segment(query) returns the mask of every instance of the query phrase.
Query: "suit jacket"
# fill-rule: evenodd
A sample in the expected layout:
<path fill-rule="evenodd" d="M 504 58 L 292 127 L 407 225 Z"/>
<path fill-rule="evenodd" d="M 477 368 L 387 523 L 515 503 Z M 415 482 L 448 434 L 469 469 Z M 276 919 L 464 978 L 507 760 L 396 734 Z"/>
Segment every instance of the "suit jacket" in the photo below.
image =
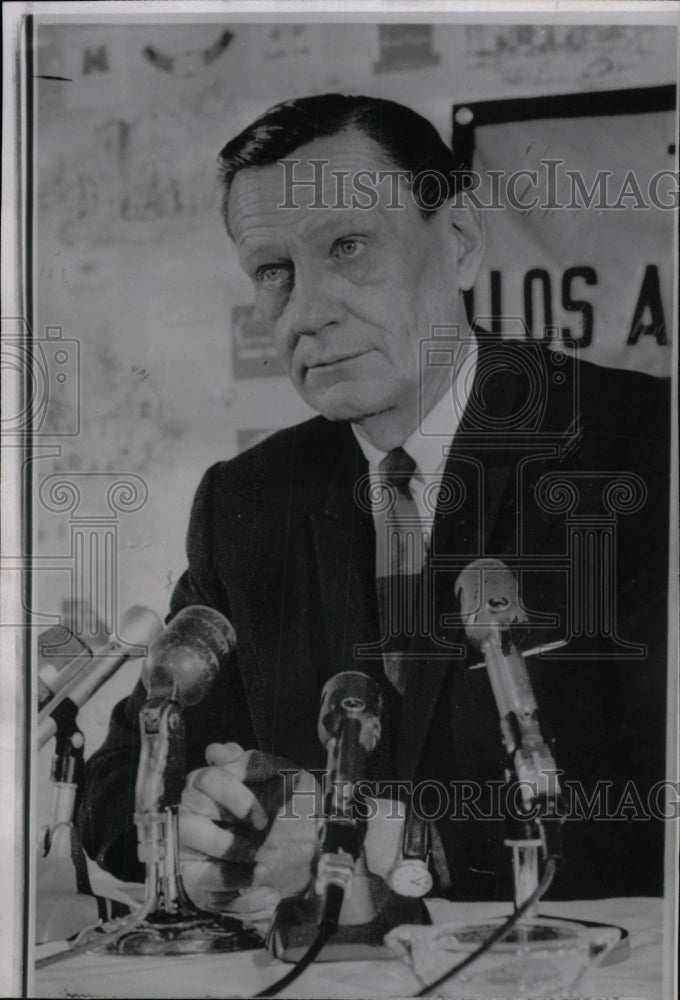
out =
<path fill-rule="evenodd" d="M 535 344 L 482 339 L 473 390 L 447 461 L 444 482 L 450 486 L 437 511 L 428 561 L 428 621 L 412 642 L 404 700 L 386 691 L 398 737 L 390 776 L 421 783 L 426 803 L 436 780 L 451 792 L 436 818 L 450 867 L 453 895 L 459 898 L 509 898 L 510 870 L 502 823 L 490 805 L 503 780 L 503 764 L 497 712 L 485 669 L 472 669 L 482 656 L 469 646 L 455 614 L 454 582 L 462 567 L 479 556 L 496 556 L 520 573 L 522 598 L 532 623 L 524 639 L 525 647 L 567 638 L 563 649 L 527 660 L 544 722 L 554 738 L 557 765 L 577 788 L 577 801 L 596 802 L 591 819 L 567 819 L 564 830 L 565 862 L 551 891 L 555 899 L 662 892 L 663 823 L 641 818 L 636 794 L 644 809 L 649 789 L 664 778 L 668 505 L 668 387 L 662 379 L 578 363 Z M 191 604 L 207 604 L 224 613 L 236 628 L 238 647 L 208 700 L 185 711 L 188 769 L 202 766 L 208 742 L 231 740 L 281 756 L 307 768 L 323 768 L 326 759 L 316 732 L 320 692 L 326 680 L 341 670 L 360 669 L 385 684 L 380 654 L 361 655 L 379 640 L 375 579 L 375 532 L 370 508 L 356 500 L 367 465 L 349 426 L 319 417 L 278 433 L 231 461 L 218 463 L 205 474 L 195 498 L 187 540 L 189 568 L 174 590 L 170 615 Z M 102 866 L 127 879 L 138 874 L 131 806 L 139 747 L 137 716 L 145 695 L 139 684 L 129 699 L 115 707 L 106 741 L 88 762 L 79 815 L 85 848 Z M 473 807 L 464 803 L 478 785 L 481 792 Z M 628 790 L 627 807 L 608 819 Z"/>

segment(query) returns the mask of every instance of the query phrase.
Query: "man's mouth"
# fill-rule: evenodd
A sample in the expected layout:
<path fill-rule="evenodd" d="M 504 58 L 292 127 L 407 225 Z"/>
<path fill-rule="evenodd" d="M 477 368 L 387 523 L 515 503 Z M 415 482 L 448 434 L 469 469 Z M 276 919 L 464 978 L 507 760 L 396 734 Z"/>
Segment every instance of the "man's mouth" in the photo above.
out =
<path fill-rule="evenodd" d="M 306 364 L 307 370 L 322 369 L 327 368 L 350 361 L 365 355 L 368 351 L 360 351 L 358 352 L 341 354 L 320 358 Z"/>

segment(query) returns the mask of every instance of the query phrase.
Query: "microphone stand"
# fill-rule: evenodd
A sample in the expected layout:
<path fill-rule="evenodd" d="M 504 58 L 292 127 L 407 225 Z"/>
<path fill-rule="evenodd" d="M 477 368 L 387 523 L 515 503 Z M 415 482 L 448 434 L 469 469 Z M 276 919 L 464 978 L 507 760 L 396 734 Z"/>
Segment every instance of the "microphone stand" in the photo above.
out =
<path fill-rule="evenodd" d="M 560 791 L 556 766 L 552 753 L 542 734 L 538 711 L 525 665 L 513 641 L 511 624 L 489 620 L 488 628 L 480 644 L 483 651 L 488 673 L 499 710 L 502 738 L 506 753 L 506 783 L 508 795 L 513 794 L 513 803 L 519 790 L 521 797 L 520 809 L 506 810 L 506 845 L 512 848 L 512 857 L 515 909 L 534 894 L 539 884 L 539 856 L 544 862 L 551 858 L 558 864 L 562 861 L 561 826 L 563 820 Z M 538 914 L 539 903 L 537 899 L 526 915 L 529 920 Z"/>
<path fill-rule="evenodd" d="M 79 835 L 73 821 L 74 809 L 77 791 L 82 775 L 84 752 L 84 736 L 77 724 L 77 707 L 70 702 L 63 702 L 53 714 L 56 727 L 56 747 L 52 758 L 50 778 L 54 789 L 50 822 L 39 831 L 39 853 L 36 869 L 36 905 L 35 938 L 37 944 L 68 937 L 96 919 L 100 911 L 100 900 L 92 894 L 87 873 L 86 862 Z"/>
<path fill-rule="evenodd" d="M 256 932 L 233 918 L 199 909 L 187 895 L 180 872 L 179 858 L 178 811 L 184 773 L 185 740 L 183 719 L 178 701 L 165 697 L 147 699 L 140 712 L 141 754 L 137 777 L 135 821 L 138 833 L 138 856 L 146 867 L 145 898 L 139 910 L 128 919 L 106 948 L 117 955 L 161 955 L 235 951 L 261 947 L 263 941 Z"/>
<path fill-rule="evenodd" d="M 154 642 L 142 667 L 142 679 L 148 694 L 139 714 L 141 749 L 136 781 L 134 818 L 138 835 L 138 855 L 145 868 L 145 899 L 139 908 L 127 918 L 116 918 L 87 927 L 71 941 L 66 952 L 40 960 L 38 966 L 87 950 L 106 950 L 117 955 L 189 954 L 262 948 L 261 935 L 232 917 L 199 909 L 187 895 L 180 872 L 178 826 L 178 814 L 185 773 L 185 731 L 182 708 L 200 702 L 217 678 L 222 660 L 233 651 L 235 640 L 232 626 L 221 614 L 204 606 L 185 607 Z"/>
<path fill-rule="evenodd" d="M 153 611 L 133 605 L 121 618 L 122 632 L 133 634 L 134 642 L 125 642 L 113 637 L 103 649 L 90 650 L 77 636 L 61 626 L 56 626 L 41 637 L 38 679 L 38 750 L 55 736 L 55 751 L 51 764 L 53 802 L 50 822 L 41 829 L 39 835 L 39 854 L 36 867 L 36 943 L 41 944 L 54 939 L 71 939 L 74 934 L 88 935 L 94 920 L 107 921 L 109 911 L 116 905 L 93 893 L 78 829 L 73 822 L 77 792 L 82 778 L 85 739 L 78 725 L 78 710 L 129 657 L 139 655 L 160 629 L 160 622 Z M 52 688 L 55 672 L 59 682 Z M 68 662 L 60 666 L 62 658 Z"/>
<path fill-rule="evenodd" d="M 506 809 L 506 834 L 503 843 L 511 848 L 515 912 L 534 895 L 534 901 L 505 942 L 525 956 L 528 970 L 532 954 L 539 963 L 547 948 L 558 958 L 561 948 L 565 954 L 578 943 L 590 949 L 590 958 L 594 960 L 607 950 L 605 963 L 609 964 L 627 957 L 629 948 L 626 931 L 609 925 L 539 916 L 541 901 L 538 891 L 541 866 L 551 862 L 557 865 L 562 861 L 561 828 L 564 819 L 557 770 L 550 746 L 543 735 L 539 712 L 525 663 L 515 644 L 513 630 L 528 619 L 520 604 L 515 578 L 500 560 L 482 558 L 472 563 L 459 576 L 456 587 L 468 638 L 483 654 L 499 715 L 502 740 L 505 751 L 506 799 L 521 797 L 520 808 Z M 469 945 L 481 945 L 503 918 L 465 928 L 461 935 Z M 601 932 L 601 941 L 592 934 L 593 929 Z"/>

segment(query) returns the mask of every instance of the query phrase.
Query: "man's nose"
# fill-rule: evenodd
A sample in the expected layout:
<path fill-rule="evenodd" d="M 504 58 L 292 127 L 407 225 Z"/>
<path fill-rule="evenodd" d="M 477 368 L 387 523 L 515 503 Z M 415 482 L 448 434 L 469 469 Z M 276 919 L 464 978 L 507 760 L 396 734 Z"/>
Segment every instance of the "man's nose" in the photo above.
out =
<path fill-rule="evenodd" d="M 294 288 L 289 302 L 291 331 L 297 336 L 317 334 L 326 327 L 340 322 L 344 313 L 344 307 L 333 286 L 333 278 L 323 273 L 322 269 L 296 268 Z"/>

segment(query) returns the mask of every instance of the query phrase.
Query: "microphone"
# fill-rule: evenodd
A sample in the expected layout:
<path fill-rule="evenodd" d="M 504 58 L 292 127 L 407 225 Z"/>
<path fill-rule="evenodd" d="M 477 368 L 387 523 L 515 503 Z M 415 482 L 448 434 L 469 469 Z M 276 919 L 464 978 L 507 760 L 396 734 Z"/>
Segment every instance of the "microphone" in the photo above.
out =
<path fill-rule="evenodd" d="M 383 698 L 378 684 L 362 672 L 348 671 L 333 676 L 323 688 L 318 723 L 318 735 L 327 752 L 326 785 L 320 831 L 320 850 L 315 883 L 304 897 L 290 897 L 279 902 L 268 932 L 267 944 L 274 957 L 297 963 L 294 969 L 262 995 L 273 996 L 295 979 L 313 961 L 359 960 L 392 957 L 384 942 L 385 934 L 395 926 L 431 923 L 429 914 L 419 894 L 399 895 L 379 875 L 369 873 L 363 851 L 369 816 L 367 806 L 360 797 L 369 759 L 379 746 L 382 733 Z M 411 836 L 408 842 L 419 854 L 426 845 Z"/>
<path fill-rule="evenodd" d="M 529 620 L 520 605 L 516 579 L 504 563 L 496 559 L 478 559 L 465 568 L 456 581 L 455 589 L 468 638 L 483 654 L 499 714 L 502 739 L 507 754 L 506 777 L 508 784 L 518 784 L 521 795 L 521 819 L 526 821 L 527 829 L 513 840 L 534 840 L 529 824 L 537 821 L 558 819 L 559 823 L 540 824 L 540 840 L 545 857 L 561 858 L 559 827 L 562 818 L 559 814 L 560 792 L 555 761 L 542 731 L 539 712 L 526 665 L 515 644 L 513 634 L 514 627 Z"/>
<path fill-rule="evenodd" d="M 205 606 L 190 606 L 183 609 L 154 640 L 142 665 L 141 680 L 146 690 L 146 698 L 139 714 L 141 747 L 135 794 L 135 821 L 138 825 L 138 842 L 139 858 L 143 863 L 156 858 L 160 830 L 156 821 L 166 807 L 178 806 L 186 774 L 183 710 L 202 701 L 217 679 L 221 666 L 237 645 L 234 628 L 220 612 Z"/>
<path fill-rule="evenodd" d="M 202 701 L 217 678 L 221 662 L 232 653 L 236 645 L 236 636 L 232 625 L 222 614 L 209 607 L 197 605 L 184 608 L 153 642 L 142 668 L 141 679 L 147 691 L 147 699 L 167 699 L 177 701 L 182 709 Z"/>
<path fill-rule="evenodd" d="M 88 662 L 69 682 L 63 685 L 38 714 L 38 745 L 40 749 L 57 731 L 57 722 L 53 716 L 58 710 L 63 712 L 66 708 L 77 709 L 83 706 L 89 699 L 129 658 L 143 655 L 138 646 L 146 647 L 158 634 L 162 626 L 159 617 L 150 609 L 139 606 L 132 606 L 121 617 L 120 631 L 129 638 L 124 643 L 115 638 L 93 654 Z"/>
<path fill-rule="evenodd" d="M 360 856 L 366 831 L 366 819 L 360 816 L 354 794 L 356 784 L 364 778 L 367 759 L 375 750 L 381 738 L 383 699 L 378 684 L 362 672 L 346 671 L 335 676 L 323 687 L 318 725 L 319 738 L 327 750 L 327 791 L 325 800 L 320 843 L 321 854 L 317 871 L 316 890 L 325 895 L 331 885 L 342 889 L 337 907 L 338 914 L 344 896 L 351 891 L 354 864 Z"/>
<path fill-rule="evenodd" d="M 561 858 L 560 827 L 564 819 L 559 807 L 561 797 L 553 755 L 542 733 L 538 709 L 527 669 L 514 641 L 515 627 L 529 620 L 520 605 L 517 580 L 501 560 L 486 558 L 469 563 L 456 580 L 455 590 L 468 639 L 482 652 L 500 717 L 501 731 L 506 753 L 505 780 L 514 793 L 519 785 L 522 797 L 520 809 L 503 841 L 512 849 L 515 912 L 509 917 L 494 917 L 455 929 L 457 961 L 421 989 L 417 996 L 432 996 L 445 980 L 452 978 L 481 958 L 499 941 L 509 942 L 496 962 L 482 958 L 481 977 L 487 983 L 523 984 L 573 981 L 570 956 L 579 952 L 593 956 L 593 941 L 598 940 L 600 966 L 628 956 L 626 945 L 614 958 L 610 957 L 628 934 L 623 928 L 570 918 L 540 917 L 540 903 L 549 888 Z M 416 936 L 401 937 L 397 934 L 395 951 L 401 955 L 411 951 Z M 436 953 L 438 942 L 433 938 L 424 942 Z M 539 880 L 539 849 L 545 866 Z"/>
<path fill-rule="evenodd" d="M 233 627 L 223 615 L 212 608 L 197 605 L 184 608 L 154 640 L 143 663 L 140 678 L 146 690 L 146 700 L 140 711 L 141 751 L 137 777 L 135 818 L 158 813 L 162 805 L 178 803 L 185 777 L 185 754 L 183 710 L 202 701 L 217 679 L 221 664 L 236 648 L 236 636 Z M 145 862 L 147 833 L 140 826 L 140 860 Z"/>
<path fill-rule="evenodd" d="M 85 643 L 65 626 L 60 625 L 49 628 L 38 638 L 38 707 L 39 713 L 52 701 L 62 688 L 74 678 L 92 659 L 92 651 Z"/>
<path fill-rule="evenodd" d="M 538 711 L 526 667 L 512 640 L 512 626 L 529 621 L 527 615 L 519 605 L 518 589 L 515 577 L 502 561 L 495 559 L 477 559 L 461 572 L 455 584 L 455 593 L 458 600 L 467 638 L 483 653 L 501 720 L 504 742 L 509 752 L 513 752 L 515 737 L 511 723 L 513 713 L 520 720 L 525 721 Z"/>
<path fill-rule="evenodd" d="M 179 805 L 186 772 L 183 709 L 199 703 L 217 680 L 221 666 L 236 647 L 236 635 L 232 626 L 222 614 L 206 606 L 191 606 L 182 610 L 155 640 L 142 667 L 141 679 L 148 695 L 139 713 L 141 747 L 136 781 L 134 819 L 137 829 L 139 859 L 145 866 L 146 898 L 139 910 L 129 918 L 112 946 L 116 954 L 159 955 L 241 950 L 262 946 L 261 936 L 231 917 L 199 909 L 187 895 L 180 870 L 179 841 Z"/>

